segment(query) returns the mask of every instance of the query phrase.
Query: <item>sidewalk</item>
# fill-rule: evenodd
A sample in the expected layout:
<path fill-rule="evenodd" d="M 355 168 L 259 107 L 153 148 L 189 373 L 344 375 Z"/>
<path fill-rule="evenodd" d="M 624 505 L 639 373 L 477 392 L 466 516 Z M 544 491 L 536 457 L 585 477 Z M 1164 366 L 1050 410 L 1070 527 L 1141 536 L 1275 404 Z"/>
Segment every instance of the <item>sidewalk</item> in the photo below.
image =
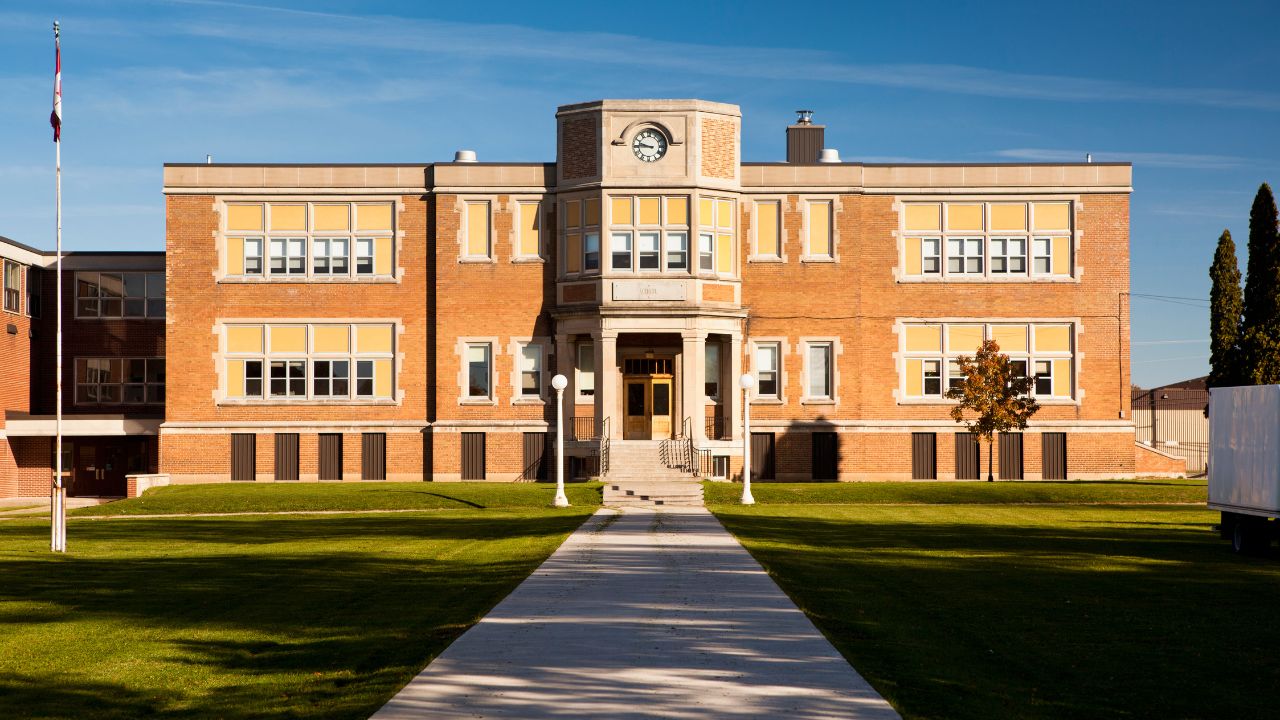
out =
<path fill-rule="evenodd" d="M 378 720 L 413 718 L 781 718 L 795 720 L 850 718 L 898 718 L 896 713 L 853 669 L 707 510 L 698 509 L 683 512 L 630 510 L 620 516 L 604 509 L 586 522 L 536 572 L 450 647 L 373 716 Z"/>

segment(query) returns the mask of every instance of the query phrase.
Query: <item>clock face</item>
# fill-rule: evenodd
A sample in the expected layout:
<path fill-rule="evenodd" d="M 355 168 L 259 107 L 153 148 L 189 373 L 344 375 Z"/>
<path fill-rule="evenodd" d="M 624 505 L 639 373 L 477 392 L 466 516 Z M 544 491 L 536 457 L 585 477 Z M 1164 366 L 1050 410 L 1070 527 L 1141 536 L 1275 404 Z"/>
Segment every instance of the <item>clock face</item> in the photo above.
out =
<path fill-rule="evenodd" d="M 661 133 L 652 129 L 645 129 L 636 134 L 632 142 L 632 148 L 636 157 L 643 162 L 656 162 L 664 156 L 667 150 L 667 141 Z"/>

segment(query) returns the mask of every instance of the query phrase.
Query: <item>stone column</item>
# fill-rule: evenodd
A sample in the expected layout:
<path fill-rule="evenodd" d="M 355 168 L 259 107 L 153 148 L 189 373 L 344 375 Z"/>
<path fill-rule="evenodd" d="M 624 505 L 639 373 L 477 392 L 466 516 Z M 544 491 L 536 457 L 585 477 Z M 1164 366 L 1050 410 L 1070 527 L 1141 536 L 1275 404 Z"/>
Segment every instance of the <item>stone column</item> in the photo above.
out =
<path fill-rule="evenodd" d="M 597 434 L 602 433 L 605 417 L 610 418 L 610 438 L 622 438 L 621 424 L 623 420 L 618 398 L 618 373 L 616 345 L 617 341 L 617 333 L 613 331 L 602 331 L 593 335 L 596 366 L 595 371 L 595 413 Z"/>
<path fill-rule="evenodd" d="M 730 439 L 737 441 L 742 440 L 742 398 L 741 376 L 746 370 L 744 363 L 744 338 L 740 332 L 735 332 L 730 335 L 729 350 L 729 358 L 722 358 L 722 363 L 728 367 L 728 383 L 725 391 L 722 391 L 722 399 L 724 416 L 728 425 Z"/>
<path fill-rule="evenodd" d="M 705 388 L 704 384 L 706 343 L 706 334 L 700 330 L 687 330 L 682 332 L 681 392 L 682 398 L 681 408 L 682 416 L 677 422 L 682 426 L 685 416 L 691 419 L 691 433 L 695 442 L 700 442 L 706 439 L 705 426 Z"/>

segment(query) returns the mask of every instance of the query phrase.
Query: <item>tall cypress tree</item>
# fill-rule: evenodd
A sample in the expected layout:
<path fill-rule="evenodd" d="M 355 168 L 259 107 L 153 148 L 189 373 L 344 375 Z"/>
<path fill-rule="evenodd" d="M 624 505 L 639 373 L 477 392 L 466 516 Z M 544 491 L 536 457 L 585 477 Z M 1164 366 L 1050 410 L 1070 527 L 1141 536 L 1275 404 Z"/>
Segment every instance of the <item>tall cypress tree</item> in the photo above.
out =
<path fill-rule="evenodd" d="M 1254 385 L 1280 383 L 1280 217 L 1270 185 L 1263 183 L 1257 192 L 1250 215 L 1249 257 L 1247 265 L 1247 278 L 1244 296 L 1242 329 L 1240 342 L 1243 358 L 1244 381 Z"/>
<path fill-rule="evenodd" d="M 1210 296 L 1211 306 L 1210 310 L 1211 368 L 1208 380 L 1208 387 L 1232 386 L 1241 383 L 1240 358 L 1238 344 L 1242 307 L 1241 274 L 1239 270 L 1235 246 L 1229 230 L 1224 230 L 1219 239 L 1210 272 L 1212 284 Z"/>

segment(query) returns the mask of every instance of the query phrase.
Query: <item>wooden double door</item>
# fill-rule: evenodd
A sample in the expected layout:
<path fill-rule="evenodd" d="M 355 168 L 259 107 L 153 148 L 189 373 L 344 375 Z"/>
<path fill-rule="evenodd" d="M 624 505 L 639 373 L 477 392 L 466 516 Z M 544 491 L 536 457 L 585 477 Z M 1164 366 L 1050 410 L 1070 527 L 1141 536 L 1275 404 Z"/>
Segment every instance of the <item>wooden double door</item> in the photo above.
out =
<path fill-rule="evenodd" d="M 624 440 L 648 440 L 667 439 L 673 437 L 674 422 L 672 417 L 673 397 L 673 376 L 669 374 L 653 374 L 649 375 L 624 375 Z"/>

